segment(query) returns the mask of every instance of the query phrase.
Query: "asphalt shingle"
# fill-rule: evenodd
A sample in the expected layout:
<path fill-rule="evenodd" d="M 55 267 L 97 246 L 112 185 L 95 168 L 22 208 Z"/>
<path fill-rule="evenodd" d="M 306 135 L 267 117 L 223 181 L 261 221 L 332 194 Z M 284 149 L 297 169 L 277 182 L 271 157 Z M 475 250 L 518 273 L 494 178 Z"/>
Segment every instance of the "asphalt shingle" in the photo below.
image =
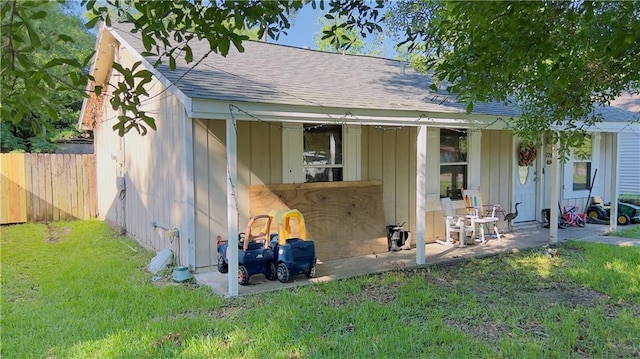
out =
<path fill-rule="evenodd" d="M 360 55 L 347 55 L 256 41 L 243 41 L 244 52 L 240 53 L 232 46 L 227 57 L 209 52 L 208 41 L 190 41 L 194 62 L 186 63 L 183 56 L 178 57 L 176 71 L 171 71 L 165 62 L 156 69 L 186 95 L 194 99 L 204 99 L 290 105 L 299 105 L 319 108 L 330 107 L 350 109 L 397 110 L 447 114 L 466 113 L 466 105 L 456 101 L 456 97 L 443 92 L 435 93 L 429 87 L 432 83 L 429 77 L 396 60 Z M 606 107 L 595 109 L 604 115 L 606 121 L 621 122 L 637 120 L 640 97 L 628 95 Z M 521 113 L 513 106 L 506 106 L 501 103 L 477 103 L 472 113 L 502 117 L 517 116 Z M 138 53 L 145 52 L 140 33 L 130 33 L 131 26 L 127 24 L 114 24 L 112 29 Z"/>

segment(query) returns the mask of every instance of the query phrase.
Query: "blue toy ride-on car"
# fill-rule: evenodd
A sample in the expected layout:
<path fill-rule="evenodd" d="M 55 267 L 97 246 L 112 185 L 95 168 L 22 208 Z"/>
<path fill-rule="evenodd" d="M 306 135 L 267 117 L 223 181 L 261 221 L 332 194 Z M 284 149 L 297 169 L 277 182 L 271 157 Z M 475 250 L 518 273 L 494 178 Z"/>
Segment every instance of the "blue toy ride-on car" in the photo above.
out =
<path fill-rule="evenodd" d="M 245 285 L 249 283 L 249 277 L 255 274 L 264 274 L 267 279 L 274 280 L 276 277 L 275 256 L 274 251 L 269 245 L 268 235 L 271 222 L 271 217 L 267 215 L 259 215 L 250 219 L 245 232 L 239 234 L 238 265 L 238 284 Z M 228 246 L 228 241 L 222 241 L 220 236 L 218 236 L 217 246 L 218 256 L 218 271 L 223 274 L 228 272 L 229 259 L 227 254 Z M 263 219 L 267 220 L 262 230 L 258 235 L 253 235 L 251 228 L 257 220 Z"/>
<path fill-rule="evenodd" d="M 279 233 L 271 235 L 270 248 L 272 248 L 275 255 L 275 262 L 277 263 L 276 272 L 277 279 L 283 283 L 287 283 L 292 275 L 303 274 L 308 278 L 314 277 L 316 273 L 316 265 L 317 261 L 314 241 L 310 240 L 305 240 L 306 236 L 306 229 L 303 214 L 297 210 L 294 209 L 290 210 L 276 210 L 271 212 L 270 215 L 275 220 Z M 292 219 L 298 223 L 297 229 L 291 226 Z M 295 233 L 296 237 L 292 237 Z"/>

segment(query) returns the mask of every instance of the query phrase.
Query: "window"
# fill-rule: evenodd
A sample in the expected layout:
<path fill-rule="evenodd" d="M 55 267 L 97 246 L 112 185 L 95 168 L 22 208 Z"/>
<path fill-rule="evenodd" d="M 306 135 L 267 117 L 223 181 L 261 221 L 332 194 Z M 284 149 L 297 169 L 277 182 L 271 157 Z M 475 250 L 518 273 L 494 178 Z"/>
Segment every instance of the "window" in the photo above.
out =
<path fill-rule="evenodd" d="M 573 149 L 573 174 L 572 187 L 574 191 L 583 190 L 588 190 L 590 186 L 591 180 L 592 144 L 591 137 L 587 135 L 581 145 Z"/>
<path fill-rule="evenodd" d="M 360 125 L 313 124 L 293 123 L 284 123 L 282 127 L 282 183 L 326 182 L 333 181 L 357 181 L 361 179 L 361 139 L 362 131 Z"/>
<path fill-rule="evenodd" d="M 448 197 L 452 199 L 462 199 L 462 189 L 467 188 L 467 169 L 468 165 L 467 158 L 467 150 L 468 146 L 466 130 L 440 129 L 440 197 Z"/>
<path fill-rule="evenodd" d="M 330 182 L 343 180 L 343 153 L 342 126 L 338 125 L 323 125 L 303 124 L 303 160 L 304 182 Z"/>
<path fill-rule="evenodd" d="M 572 148 L 570 156 L 563 166 L 563 199 L 571 199 L 586 198 L 588 195 L 589 187 L 594 184 L 593 193 L 597 194 L 599 190 L 599 186 L 598 181 L 593 183 L 594 168 L 600 161 L 601 134 L 597 133 L 585 135 L 583 142 Z"/>

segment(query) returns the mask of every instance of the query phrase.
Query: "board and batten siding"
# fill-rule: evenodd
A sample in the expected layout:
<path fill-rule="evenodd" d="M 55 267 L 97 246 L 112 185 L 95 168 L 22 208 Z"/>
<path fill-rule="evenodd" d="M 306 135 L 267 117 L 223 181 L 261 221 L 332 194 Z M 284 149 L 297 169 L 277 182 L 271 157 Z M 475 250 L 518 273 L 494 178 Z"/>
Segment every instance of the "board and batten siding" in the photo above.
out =
<path fill-rule="evenodd" d="M 604 132 L 593 135 L 599 145 L 599 154 L 593 156 L 592 169 L 591 169 L 594 174 L 597 168 L 597 173 L 593 182 L 593 188 L 591 192 L 591 198 L 594 196 L 600 196 L 605 203 L 616 201 L 612 199 L 611 189 L 613 177 L 612 174 L 614 169 L 612 156 L 614 151 L 614 140 L 615 133 L 607 133 Z M 573 198 L 564 198 L 563 192 L 568 190 L 566 187 L 561 190 L 561 198 L 560 202 L 561 208 L 572 206 L 577 206 L 583 213 L 587 207 L 587 202 L 590 200 L 587 189 L 584 195 Z M 620 142 L 620 148 L 618 164 L 620 166 L 618 179 L 619 193 L 634 193 L 632 192 L 623 192 L 622 185 L 623 167 L 627 167 L 622 162 L 625 161 L 623 153 L 623 143 Z M 565 171 L 563 171 L 563 176 L 569 176 Z M 629 172 L 628 168 L 633 166 L 628 166 L 626 172 L 627 176 Z M 635 181 L 640 181 L 636 176 Z M 622 139 L 619 137 L 618 142 Z M 634 162 L 638 162 L 636 158 Z M 639 193 L 637 189 L 635 193 Z"/>
<path fill-rule="evenodd" d="M 194 181 L 196 216 L 196 267 L 204 267 L 216 264 L 216 236 L 221 235 L 226 241 L 227 223 L 226 189 L 228 178 L 226 163 L 226 136 L 224 120 L 194 120 L 193 130 L 194 146 Z M 253 122 L 243 121 L 237 123 L 238 182 L 236 186 L 239 212 L 239 232 L 243 232 L 249 217 L 249 195 L 248 186 L 256 184 L 282 184 L 282 128 L 279 123 Z"/>
<path fill-rule="evenodd" d="M 513 164 L 516 153 L 514 153 L 512 144 L 513 138 L 511 133 L 507 131 L 497 130 L 483 130 L 481 133 L 481 145 L 480 152 L 481 156 L 480 169 L 480 191 L 482 195 L 483 204 L 499 204 L 508 214 L 512 201 L 512 181 L 515 171 Z"/>
<path fill-rule="evenodd" d="M 417 128 L 410 127 L 394 130 L 386 130 L 370 126 L 362 126 L 361 149 L 361 180 L 382 180 L 385 221 L 382 225 L 405 222 L 405 228 L 415 232 L 416 198 L 416 148 Z M 193 128 L 194 148 L 194 172 L 196 212 L 196 267 L 216 265 L 216 235 L 226 237 L 226 181 L 225 120 L 195 120 Z M 239 230 L 243 231 L 249 216 L 248 186 L 256 184 L 283 184 L 282 171 L 282 125 L 277 123 L 243 121 L 237 123 L 238 133 L 238 184 Z M 484 202 L 509 204 L 512 153 L 510 133 L 506 131 L 485 131 L 479 132 L 482 165 L 470 164 L 471 168 L 479 169 L 481 190 L 486 191 Z M 428 128 L 428 135 L 426 240 L 429 244 L 437 239 L 444 239 L 444 221 L 439 198 L 439 128 Z M 462 201 L 454 201 L 457 211 L 462 214 L 465 210 Z M 502 185 L 494 186 L 499 180 Z"/>
<path fill-rule="evenodd" d="M 102 118 L 95 127 L 98 200 L 99 217 L 132 236 L 143 246 L 156 251 L 168 248 L 177 253 L 179 258 L 178 263 L 182 264 L 186 262 L 187 249 L 185 244 L 180 245 L 180 241 L 169 237 L 165 229 L 177 228 L 183 237 L 187 236 L 187 226 L 184 222 L 185 175 L 187 171 L 185 162 L 183 125 L 185 121 L 186 111 L 181 102 L 159 82 L 152 82 L 148 87 L 149 95 L 153 100 L 144 102 L 141 109 L 153 116 L 157 127 L 156 131 L 149 129 L 147 134 L 143 136 L 132 130 L 121 138 L 112 128 L 117 122 L 117 115 L 106 100 L 103 104 Z M 121 47 L 115 61 L 126 65 L 137 60 Z M 120 79 L 112 74 L 110 81 L 112 85 Z"/>
<path fill-rule="evenodd" d="M 638 158 L 640 155 L 640 134 L 629 130 L 619 133 L 619 194 L 640 194 L 640 161 Z"/>

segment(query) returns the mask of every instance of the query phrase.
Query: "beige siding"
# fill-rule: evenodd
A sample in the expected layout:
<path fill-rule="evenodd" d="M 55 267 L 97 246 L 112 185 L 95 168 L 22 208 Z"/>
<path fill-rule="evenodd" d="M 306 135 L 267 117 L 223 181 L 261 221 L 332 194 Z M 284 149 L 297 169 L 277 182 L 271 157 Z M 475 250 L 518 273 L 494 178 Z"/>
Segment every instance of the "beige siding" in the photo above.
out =
<path fill-rule="evenodd" d="M 205 267 L 216 263 L 216 236 L 221 235 L 226 241 L 227 225 L 226 189 L 228 177 L 226 169 L 225 128 L 226 124 L 224 120 L 194 120 L 194 171 L 196 214 L 196 267 Z M 281 127 L 276 123 L 271 124 L 262 122 L 238 122 L 237 126 L 238 134 L 238 175 L 237 194 L 240 217 L 239 224 L 241 231 L 248 221 L 249 211 L 248 186 L 254 184 L 277 184 L 282 182 L 282 140 Z"/>
<path fill-rule="evenodd" d="M 226 216 L 226 192 L 227 174 L 226 170 L 225 127 L 225 121 L 203 121 L 195 120 L 193 128 L 194 134 L 194 196 L 196 212 L 196 228 L 195 232 L 196 240 L 196 267 L 205 266 L 215 263 L 216 244 L 216 236 L 226 234 L 227 221 Z"/>
<path fill-rule="evenodd" d="M 385 223 L 406 222 L 406 228 L 415 232 L 416 140 L 418 129 L 411 127 L 395 130 L 384 130 L 369 126 L 362 126 L 362 149 L 362 180 L 382 180 Z M 196 214 L 196 265 L 200 267 L 216 264 L 215 238 L 217 234 L 226 235 L 226 180 L 225 125 L 224 121 L 197 121 L 194 126 L 194 162 Z M 248 219 L 249 209 L 247 185 L 255 184 L 282 184 L 282 130 L 278 123 L 243 122 L 238 124 L 238 193 L 241 229 Z M 483 163 L 481 167 L 482 188 L 487 201 L 509 204 L 511 187 L 511 168 L 512 154 L 510 133 L 505 131 L 483 131 L 481 141 Z M 444 223 L 439 201 L 439 128 L 430 128 L 428 134 L 427 222 L 427 243 L 444 238 Z M 464 213 L 462 202 L 456 201 L 457 212 Z"/>
<path fill-rule="evenodd" d="M 187 246 L 179 247 L 178 241 L 171 241 L 164 230 L 151 226 L 152 221 L 165 228 L 178 228 L 181 232 L 185 229 L 183 209 L 185 194 L 184 179 L 186 175 L 183 132 L 182 127 L 185 114 L 184 106 L 171 93 L 159 83 L 155 82 L 146 86 L 152 99 L 144 103 L 141 107 L 155 118 L 157 131 L 150 130 L 144 137 L 133 130 L 121 138 L 111 128 L 117 121 L 117 115 L 106 101 L 103 105 L 104 118 L 96 126 L 97 170 L 99 213 L 100 217 L 123 228 L 143 245 L 155 250 L 170 248 L 175 251 L 180 251 L 180 263 L 185 263 Z M 122 48 L 116 60 L 126 65 L 135 61 Z M 120 79 L 111 78 L 112 85 Z"/>
<path fill-rule="evenodd" d="M 416 184 L 416 148 L 417 128 L 411 127 L 395 130 L 384 130 L 364 125 L 362 133 L 362 170 L 363 180 L 370 180 L 381 179 L 383 183 L 383 198 L 386 224 L 392 224 L 398 222 L 407 222 L 404 227 L 415 232 L 416 200 L 415 196 Z M 444 227 L 440 208 L 438 191 L 439 185 L 439 129 L 431 128 L 428 133 L 428 160 L 427 197 L 426 231 L 427 243 L 444 238 Z"/>
<path fill-rule="evenodd" d="M 481 183 L 480 188 L 483 198 L 484 204 L 493 203 L 500 203 L 502 207 L 507 208 L 512 201 L 510 197 L 512 185 L 511 181 L 514 170 L 512 165 L 514 160 L 514 152 L 512 144 L 512 137 L 510 132 L 497 130 L 482 130 L 481 147 Z"/>

